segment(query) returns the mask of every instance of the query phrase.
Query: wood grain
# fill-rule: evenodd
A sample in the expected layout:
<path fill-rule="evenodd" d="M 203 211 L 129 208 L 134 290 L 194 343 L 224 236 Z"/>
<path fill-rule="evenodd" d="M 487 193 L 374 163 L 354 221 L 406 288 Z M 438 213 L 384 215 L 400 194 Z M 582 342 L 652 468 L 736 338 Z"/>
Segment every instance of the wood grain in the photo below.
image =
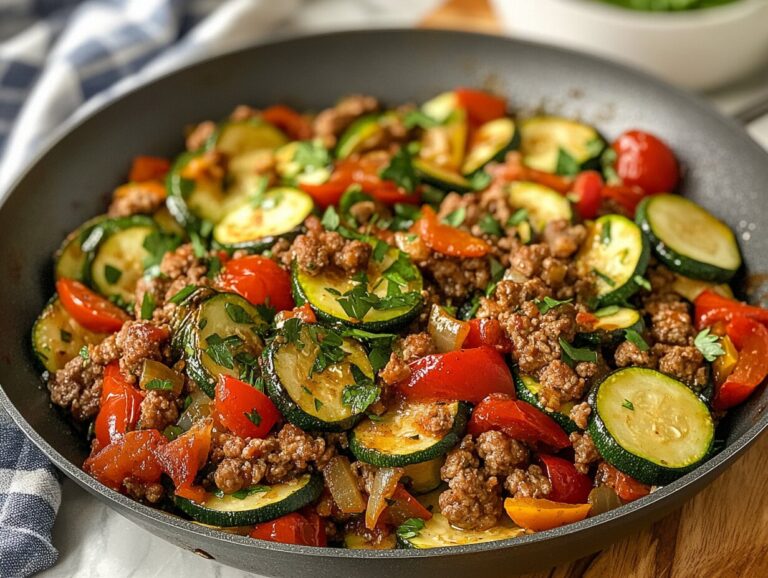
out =
<path fill-rule="evenodd" d="M 764 435 L 742 458 L 706 489 L 676 512 L 634 535 L 595 555 L 539 573 L 529 574 L 523 578 L 768 578 L 768 436 Z M 487 0 L 448 0 L 423 19 L 421 26 L 431 28 L 449 28 L 497 33 L 502 31 Z"/>

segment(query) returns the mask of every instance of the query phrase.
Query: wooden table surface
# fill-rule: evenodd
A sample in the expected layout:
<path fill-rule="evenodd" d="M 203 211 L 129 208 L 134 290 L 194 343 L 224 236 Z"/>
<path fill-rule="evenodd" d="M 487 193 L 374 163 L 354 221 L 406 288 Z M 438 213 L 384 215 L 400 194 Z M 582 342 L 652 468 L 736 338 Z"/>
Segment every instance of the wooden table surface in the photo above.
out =
<path fill-rule="evenodd" d="M 718 578 L 722 577 L 757 578 L 768 577 L 768 436 L 763 435 L 742 458 L 706 489 L 679 510 L 651 526 L 597 554 L 540 573 L 528 575 L 524 578 L 607 578 L 611 577 L 634 578 Z M 501 33 L 501 28 L 487 0 L 448 0 L 422 20 L 423 27 L 472 30 L 490 33 Z"/>

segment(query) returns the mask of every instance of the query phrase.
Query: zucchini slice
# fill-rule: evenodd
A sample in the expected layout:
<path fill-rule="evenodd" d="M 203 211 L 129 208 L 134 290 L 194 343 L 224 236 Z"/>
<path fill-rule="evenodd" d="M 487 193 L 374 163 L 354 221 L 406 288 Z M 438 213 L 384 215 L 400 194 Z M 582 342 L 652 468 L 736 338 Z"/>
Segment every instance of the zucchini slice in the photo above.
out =
<path fill-rule="evenodd" d="M 218 378 L 222 375 L 226 375 L 252 382 L 259 372 L 258 358 L 263 348 L 262 336 L 268 326 L 254 306 L 241 296 L 233 293 L 223 293 L 213 292 L 204 300 L 187 316 L 179 330 L 180 338 L 184 341 L 183 354 L 188 374 L 212 399 Z"/>
<path fill-rule="evenodd" d="M 458 172 L 441 167 L 429 161 L 417 158 L 412 160 L 413 167 L 421 180 L 446 191 L 465 192 L 472 190 L 472 183 Z"/>
<path fill-rule="evenodd" d="M 582 274 L 594 276 L 596 287 L 596 296 L 601 306 L 622 304 L 639 289 L 648 263 L 650 252 L 648 241 L 637 225 L 627 218 L 620 215 L 611 214 L 602 216 L 588 226 L 588 234 L 576 258 Z"/>
<path fill-rule="evenodd" d="M 520 138 L 515 122 L 509 118 L 500 118 L 486 123 L 479 127 L 472 139 L 471 145 L 464 160 L 461 171 L 465 175 L 471 175 L 492 161 L 502 161 L 508 151 L 514 150 L 518 146 Z"/>
<path fill-rule="evenodd" d="M 158 227 L 152 219 L 132 217 L 127 219 L 119 219 L 107 221 L 97 226 L 105 228 L 105 236 L 94 252 L 89 266 L 91 283 L 96 290 L 107 297 L 117 298 L 119 303 L 130 304 L 134 301 L 135 287 L 144 273 L 144 265 L 149 253 L 144 245 L 149 236 L 158 232 Z"/>
<path fill-rule="evenodd" d="M 393 112 L 386 112 L 382 114 L 373 114 L 364 116 L 354 121 L 345 131 L 341 136 L 337 145 L 335 153 L 336 158 L 341 159 L 347 158 L 353 154 L 366 151 L 376 147 L 377 143 L 384 142 L 379 138 L 384 132 L 386 126 L 397 121 L 397 114 Z"/>
<path fill-rule="evenodd" d="M 434 492 L 420 499 L 426 507 L 431 508 L 432 518 L 425 521 L 425 525 L 415 536 L 407 538 L 397 537 L 398 547 L 408 549 L 426 549 L 482 543 L 516 538 L 525 534 L 525 530 L 514 525 L 505 514 L 497 525 L 487 530 L 462 530 L 452 526 L 440 512 L 438 506 L 439 492 Z"/>
<path fill-rule="evenodd" d="M 626 331 L 633 330 L 641 334 L 645 327 L 644 321 L 640 312 L 632 308 L 611 306 L 611 311 L 607 308 L 594 312 L 598 319 L 594 325 L 591 332 L 578 334 L 576 339 L 594 345 L 617 345 L 625 340 Z"/>
<path fill-rule="evenodd" d="M 468 126 L 465 109 L 456 107 L 440 125 L 424 129 L 418 158 L 428 163 L 456 173 L 460 172 L 466 149 L 468 134 Z"/>
<path fill-rule="evenodd" d="M 465 429 L 470 409 L 464 402 L 404 402 L 388 411 L 376 420 L 366 419 L 356 426 L 349 436 L 349 449 L 357 459 L 379 467 L 399 467 L 432 460 L 445 454 L 458 443 Z M 421 424 L 434 410 L 434 405 L 447 405 L 453 417 L 452 427 L 444 434 L 437 435 L 426 430 Z"/>
<path fill-rule="evenodd" d="M 273 150 L 287 143 L 288 139 L 285 134 L 273 125 L 259 118 L 253 118 L 242 121 L 231 121 L 222 123 L 206 144 L 206 149 L 215 149 L 231 157 L 235 157 L 255 150 L 268 149 Z"/>
<path fill-rule="evenodd" d="M 440 486 L 442 482 L 440 471 L 445 461 L 445 457 L 441 456 L 434 459 L 405 466 L 404 469 L 404 476 L 410 479 L 409 489 L 416 494 L 425 494 L 434 490 Z"/>
<path fill-rule="evenodd" d="M 727 284 L 717 284 L 676 274 L 672 286 L 673 291 L 693 303 L 700 294 L 706 290 L 711 290 L 725 297 L 733 299 L 734 295 L 731 287 Z"/>
<path fill-rule="evenodd" d="M 379 543 L 375 544 L 368 541 L 362 536 L 353 532 L 347 532 L 344 537 L 344 548 L 349 549 L 374 550 L 388 550 L 395 549 L 397 545 L 395 534 L 389 534 L 383 537 Z"/>
<path fill-rule="evenodd" d="M 516 209 L 525 209 L 528 216 L 528 221 L 536 232 L 542 232 L 549 222 L 560 220 L 566 220 L 570 222 L 573 218 L 573 212 L 570 201 L 563 195 L 546 186 L 531 182 L 524 181 L 512 182 L 508 187 L 509 203 Z"/>
<path fill-rule="evenodd" d="M 399 291 L 401 295 L 412 295 L 403 305 L 389 308 L 372 308 L 366 312 L 362 319 L 354 319 L 345 311 L 339 299 L 343 299 L 343 295 L 361 284 L 359 279 L 351 278 L 343 272 L 327 270 L 317 275 L 311 275 L 301 271 L 294 262 L 292 277 L 293 294 L 298 306 L 308 302 L 319 318 L 327 322 L 338 323 L 374 332 L 384 332 L 404 326 L 418 315 L 423 305 L 423 300 L 420 296 L 423 282 L 420 272 L 411 262 L 407 255 L 396 248 L 390 248 L 380 261 L 371 258 L 367 273 L 367 291 L 385 300 L 392 291 Z M 399 285 L 404 281 L 405 286 Z"/>
<path fill-rule="evenodd" d="M 715 282 L 724 282 L 730 280 L 741 266 L 742 262 L 739 246 L 731 229 L 705 209 L 690 200 L 678 195 L 664 194 L 647 197 L 638 207 L 636 221 L 649 238 L 655 253 L 662 262 L 673 271 L 692 278 Z"/>
<path fill-rule="evenodd" d="M 598 163 L 599 157 L 605 147 L 605 143 L 597 130 L 590 126 L 573 120 L 555 116 L 537 116 L 522 121 L 520 126 L 521 134 L 521 149 L 524 163 L 531 168 L 552 173 L 567 174 L 574 174 L 580 170 Z"/>
<path fill-rule="evenodd" d="M 325 330 L 317 326 L 303 324 L 295 341 L 289 341 L 285 330 L 278 334 L 282 337 L 274 339 L 264 353 L 264 374 L 267 393 L 286 419 L 303 430 L 318 431 L 344 431 L 352 427 L 361 419 L 366 408 L 355 412 L 352 407 L 343 403 L 344 390 L 349 386 L 354 386 L 356 381 L 352 366 L 372 381 L 374 373 L 365 349 L 358 341 L 344 337 L 340 346 L 345 354 L 340 362 L 332 363 L 320 372 L 311 371 L 321 351 L 318 341 L 328 337 L 317 333 Z"/>
<path fill-rule="evenodd" d="M 452 113 L 459 109 L 458 100 L 455 91 L 450 91 L 442 93 L 422 104 L 421 108 L 422 112 L 440 124 L 446 122 Z"/>
<path fill-rule="evenodd" d="M 251 525 L 271 520 L 298 510 L 316 500 L 320 495 L 324 485 L 322 475 L 316 474 L 306 474 L 291 481 L 270 486 L 257 486 L 246 492 L 247 496 L 240 498 L 235 493 L 220 497 L 210 494 L 202 504 L 178 496 L 174 496 L 175 505 L 194 520 L 206 524 L 224 527 Z"/>
<path fill-rule="evenodd" d="M 581 430 L 569 416 L 571 410 L 574 406 L 576 402 L 567 402 L 561 405 L 559 411 L 552 411 L 545 408 L 539 397 L 540 385 L 536 379 L 530 376 L 522 375 L 516 370 L 514 375 L 516 390 L 519 399 L 533 405 L 544 412 L 551 417 L 569 434 Z"/>
<path fill-rule="evenodd" d="M 315 207 L 311 197 L 298 189 L 283 187 L 269 190 L 257 198 L 248 201 L 224 216 L 213 228 L 213 240 L 226 249 L 250 249 L 258 252 L 268 248 L 282 237 L 292 237 L 298 234 L 301 225 Z"/>
<path fill-rule="evenodd" d="M 84 345 L 100 343 L 107 335 L 90 331 L 83 327 L 72 318 L 55 295 L 48 303 L 34 324 L 32 331 L 32 345 L 34 353 L 46 371 L 53 373 L 63 368 L 66 363 L 78 355 Z"/>
<path fill-rule="evenodd" d="M 87 282 L 90 275 L 88 268 L 88 252 L 83 249 L 83 245 L 97 226 L 109 219 L 106 215 L 100 215 L 89 220 L 67 236 L 54 256 L 55 266 L 55 279 L 66 278 L 74 279 L 81 282 Z"/>
<path fill-rule="evenodd" d="M 588 430 L 601 456 L 616 468 L 646 484 L 663 485 L 694 469 L 709 456 L 714 438 L 714 424 L 707 406 L 697 395 L 682 383 L 658 371 L 642 368 L 626 368 L 614 372 L 605 378 L 589 396 L 593 411 Z"/>
<path fill-rule="evenodd" d="M 312 160 L 317 163 L 321 166 L 310 166 L 295 160 L 302 144 L 309 144 L 314 147 L 323 146 L 315 141 L 308 143 L 303 143 L 299 141 L 293 141 L 275 150 L 276 171 L 284 183 L 291 186 L 302 184 L 317 185 L 325 183 L 330 178 L 332 170 L 330 154 L 327 158 L 328 164 L 323 164 L 326 159 L 320 157 Z"/>

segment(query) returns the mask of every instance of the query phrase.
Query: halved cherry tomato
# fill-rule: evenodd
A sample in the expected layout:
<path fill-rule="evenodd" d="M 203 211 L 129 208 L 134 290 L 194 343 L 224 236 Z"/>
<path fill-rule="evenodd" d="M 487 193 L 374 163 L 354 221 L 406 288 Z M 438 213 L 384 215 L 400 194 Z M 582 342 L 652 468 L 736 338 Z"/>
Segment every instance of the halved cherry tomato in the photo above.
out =
<path fill-rule="evenodd" d="M 258 306 L 267 303 L 278 311 L 294 308 L 294 302 L 291 294 L 290 275 L 275 262 L 269 258 L 257 255 L 249 255 L 244 257 L 229 260 L 224 266 L 216 281 L 218 287 L 241 295 L 251 303 Z"/>
<path fill-rule="evenodd" d="M 203 488 L 194 486 L 194 480 L 200 468 L 206 463 L 210 449 L 213 422 L 209 419 L 195 423 L 188 431 L 180 435 L 174 440 L 158 449 L 157 456 L 163 470 L 174 482 L 176 494 L 199 502 L 204 500 L 206 493 Z"/>
<path fill-rule="evenodd" d="M 482 239 L 476 237 L 465 231 L 441 223 L 433 209 L 428 205 L 423 205 L 421 213 L 421 218 L 413 224 L 412 230 L 433 250 L 444 255 L 459 257 L 482 257 L 489 253 L 491 249 L 490 245 Z"/>
<path fill-rule="evenodd" d="M 315 512 L 308 512 L 304 514 L 294 512 L 271 521 L 255 525 L 249 535 L 253 538 L 275 542 L 290 544 L 323 547 L 327 542 L 322 520 Z"/>
<path fill-rule="evenodd" d="M 624 502 L 630 502 L 643 497 L 650 493 L 650 486 L 644 484 L 625 474 L 606 462 L 601 462 L 597 469 L 595 479 L 614 490 L 620 499 Z"/>
<path fill-rule="evenodd" d="M 744 317 L 752 319 L 764 324 L 768 324 L 768 310 L 741 302 L 721 295 L 707 288 L 695 300 L 695 318 L 697 330 L 710 326 L 721 321 L 728 322 L 736 317 Z"/>
<path fill-rule="evenodd" d="M 170 160 L 161 157 L 151 156 L 136 156 L 133 160 L 129 176 L 129 180 L 133 182 L 141 182 L 155 180 L 162 180 L 165 176 L 170 168 Z"/>
<path fill-rule="evenodd" d="M 407 520 L 411 518 L 419 518 L 424 520 L 428 520 L 432 517 L 432 513 L 428 510 L 413 496 L 408 492 L 402 484 L 398 484 L 392 496 L 387 501 L 388 505 L 378 521 L 395 527 L 399 526 Z"/>
<path fill-rule="evenodd" d="M 112 333 L 120 330 L 125 321 L 130 319 L 127 313 L 111 302 L 95 293 L 79 282 L 72 279 L 63 278 L 56 281 L 56 288 L 62 304 L 68 313 L 82 326 L 92 331 L 103 333 Z"/>
<path fill-rule="evenodd" d="M 547 499 L 525 498 L 507 498 L 504 503 L 505 510 L 512 520 L 519 526 L 528 530 L 537 531 L 543 531 L 579 521 L 587 517 L 591 509 L 591 504 L 570 504 L 557 502 Z"/>
<path fill-rule="evenodd" d="M 679 176 L 678 162 L 670 148 L 656 136 L 640 130 L 630 130 L 622 134 L 613 142 L 612 147 L 617 156 L 615 166 L 616 171 L 625 186 L 639 186 L 646 194 L 653 194 L 665 192 L 673 192 L 678 184 Z"/>
<path fill-rule="evenodd" d="M 644 190 L 637 186 L 619 185 L 605 185 L 602 190 L 602 197 L 611 199 L 624 209 L 629 216 L 634 216 L 637 206 L 647 195 Z"/>
<path fill-rule="evenodd" d="M 765 379 L 768 375 L 768 329 L 760 323 L 751 319 L 743 317 L 738 317 L 731 320 L 726 329 L 729 336 L 739 349 L 739 356 L 735 366 L 732 371 L 716 391 L 712 406 L 717 410 L 724 410 L 744 402 Z"/>
<path fill-rule="evenodd" d="M 507 352 L 511 350 L 511 343 L 500 323 L 497 319 L 487 318 L 480 319 L 476 318 L 469 321 L 470 330 L 462 345 L 462 349 L 470 349 L 485 346 L 493 347 L 501 352 Z"/>
<path fill-rule="evenodd" d="M 511 373 L 502 355 L 492 347 L 482 346 L 477 348 L 460 350 L 439 354 L 428 355 L 417 359 L 409 364 L 411 373 L 408 379 L 398 384 L 399 389 L 408 399 L 439 400 L 453 401 L 458 400 L 476 403 L 493 393 L 504 393 L 514 396 L 515 388 Z"/>
<path fill-rule="evenodd" d="M 591 170 L 579 173 L 574 181 L 572 189 L 578 200 L 576 203 L 577 210 L 582 219 L 593 219 L 597 216 L 602 200 L 602 192 L 604 184 L 602 176 L 596 171 Z"/>
<path fill-rule="evenodd" d="M 249 384 L 229 376 L 222 376 L 215 387 L 214 414 L 218 422 L 235 434 L 241 437 L 264 438 L 280 418 L 280 413 L 268 396 Z"/>
<path fill-rule="evenodd" d="M 83 470 L 102 483 L 115 490 L 119 490 L 124 480 L 129 477 L 141 482 L 151 483 L 158 482 L 162 474 L 162 468 L 156 456 L 156 451 L 168 441 L 159 431 L 152 429 L 127 432 L 87 458 L 83 465 Z"/>
<path fill-rule="evenodd" d="M 539 442 L 556 449 L 562 449 L 571 445 L 568 436 L 564 431 L 553 419 L 532 405 L 515 399 L 507 395 L 494 394 L 483 399 L 474 409 L 468 425 L 468 432 L 475 436 L 490 430 L 499 430 L 516 439 L 533 443 Z"/>
<path fill-rule="evenodd" d="M 119 369 L 119 365 L 116 360 L 105 367 L 103 378 L 99 412 L 95 420 L 94 427 L 95 436 L 102 448 L 126 432 L 135 428 L 140 416 L 140 407 L 144 398 L 142 394 L 122 377 Z"/>
<path fill-rule="evenodd" d="M 459 106 L 465 109 L 470 121 L 474 124 L 479 125 L 502 117 L 506 114 L 507 108 L 506 99 L 481 90 L 466 88 L 456 88 L 455 92 L 457 100 Z"/>
<path fill-rule="evenodd" d="M 577 471 L 573 463 L 562 458 L 550 455 L 540 454 L 539 458 L 550 481 L 552 488 L 548 498 L 554 501 L 573 504 L 584 504 L 588 502 L 588 497 L 592 487 L 592 481 L 590 477 Z"/>
<path fill-rule="evenodd" d="M 285 105 L 274 105 L 267 108 L 262 111 L 262 118 L 266 121 L 276 126 L 282 130 L 293 140 L 304 140 L 312 138 L 312 129 L 308 120 L 292 108 Z"/>

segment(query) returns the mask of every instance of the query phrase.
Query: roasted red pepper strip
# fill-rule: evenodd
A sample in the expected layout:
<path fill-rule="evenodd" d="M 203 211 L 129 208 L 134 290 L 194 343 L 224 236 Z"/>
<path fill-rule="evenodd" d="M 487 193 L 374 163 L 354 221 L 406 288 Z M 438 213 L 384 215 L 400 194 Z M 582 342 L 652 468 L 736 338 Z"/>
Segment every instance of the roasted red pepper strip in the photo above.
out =
<path fill-rule="evenodd" d="M 470 330 L 462 345 L 462 349 L 470 349 L 485 346 L 492 347 L 502 352 L 509 352 L 511 349 L 511 343 L 500 323 L 497 319 L 488 318 L 478 319 L 476 318 L 469 321 Z"/>
<path fill-rule="evenodd" d="M 602 177 L 597 171 L 582 171 L 575 179 L 572 189 L 577 198 L 576 204 L 577 210 L 582 219 L 593 219 L 597 216 L 602 200 L 602 192 L 604 184 Z"/>
<path fill-rule="evenodd" d="M 262 118 L 266 121 L 276 126 L 282 130 L 293 140 L 304 140 L 312 138 L 312 129 L 308 120 L 292 108 L 285 105 L 274 105 L 267 108 L 262 111 Z"/>
<path fill-rule="evenodd" d="M 241 437 L 258 438 L 264 438 L 280 418 L 280 413 L 268 396 L 249 384 L 229 376 L 222 376 L 217 384 L 215 389 L 214 414 L 218 422 L 235 434 Z"/>
<path fill-rule="evenodd" d="M 94 433 L 100 447 L 104 447 L 128 431 L 134 429 L 140 416 L 140 407 L 144 396 L 121 376 L 118 363 L 114 361 L 105 367 L 102 388 L 99 412 L 94 423 Z"/>
<path fill-rule="evenodd" d="M 650 493 L 650 486 L 644 484 L 625 474 L 606 462 L 601 462 L 597 469 L 595 479 L 614 490 L 620 499 L 624 502 L 630 502 L 643 497 Z"/>
<path fill-rule="evenodd" d="M 502 355 L 492 347 L 482 346 L 477 348 L 460 350 L 439 354 L 427 355 L 410 363 L 411 374 L 408 379 L 398 384 L 399 389 L 408 399 L 437 400 L 444 400 L 448 401 L 459 400 L 476 403 L 493 393 L 503 393 L 514 396 L 515 390 L 512 375 Z"/>
<path fill-rule="evenodd" d="M 129 175 L 129 180 L 133 182 L 141 182 L 153 180 L 162 180 L 170 168 L 170 160 L 161 157 L 149 156 L 136 156 L 133 160 L 131 169 Z"/>
<path fill-rule="evenodd" d="M 577 471 L 573 463 L 562 458 L 550 455 L 541 454 L 539 458 L 550 481 L 552 488 L 547 498 L 553 501 L 572 504 L 582 504 L 587 503 L 589 494 L 592 488 L 592 481 L 590 477 Z"/>
<path fill-rule="evenodd" d="M 156 454 L 157 449 L 167 442 L 166 438 L 157 430 L 150 429 L 127 432 L 89 457 L 83 464 L 83 469 L 100 482 L 115 490 L 120 490 L 125 479 L 129 477 L 141 482 L 150 483 L 158 482 L 162 474 L 162 469 Z"/>
<path fill-rule="evenodd" d="M 271 521 L 255 525 L 249 535 L 253 538 L 281 543 L 321 547 L 326 545 L 326 537 L 322 520 L 316 513 L 310 513 L 302 514 L 294 512 Z"/>
<path fill-rule="evenodd" d="M 533 443 L 539 442 L 556 449 L 562 449 L 570 446 L 568 435 L 564 431 L 553 419 L 532 405 L 505 395 L 496 394 L 487 397 L 475 407 L 468 425 L 468 432 L 475 436 L 489 430 L 499 430 L 516 439 Z"/>
<path fill-rule="evenodd" d="M 193 485 L 195 477 L 201 467 L 205 465 L 211 446 L 212 420 L 208 419 L 196 423 L 186 432 L 180 435 L 174 440 L 158 449 L 157 456 L 163 470 L 173 481 L 176 488 L 176 494 L 199 502 L 204 500 L 206 493 L 204 489 Z"/>
<path fill-rule="evenodd" d="M 474 236 L 467 232 L 441 223 L 433 209 L 429 205 L 424 205 L 421 212 L 422 216 L 413 226 L 413 232 L 419 235 L 428 247 L 441 254 L 456 257 L 482 257 L 489 253 L 491 248 L 487 242 Z"/>
<path fill-rule="evenodd" d="M 257 255 L 250 255 L 227 261 L 217 279 L 216 283 L 217 287 L 239 294 L 255 305 L 267 304 L 279 311 L 294 308 L 294 302 L 291 294 L 290 275 L 271 259 Z"/>
<path fill-rule="evenodd" d="M 720 321 L 728 322 L 736 317 L 746 317 L 768 325 L 768 310 L 725 297 L 707 288 L 695 299 L 695 318 L 697 330 L 712 325 Z"/>
<path fill-rule="evenodd" d="M 56 281 L 56 288 L 62 304 L 66 310 L 80 325 L 92 331 L 103 333 L 112 333 L 118 331 L 129 318 L 128 314 L 119 307 L 106 299 L 98 295 L 79 282 L 71 279 L 63 278 Z"/>
<path fill-rule="evenodd" d="M 392 496 L 387 500 L 389 504 L 380 517 L 379 523 L 383 522 L 391 526 L 395 527 L 399 526 L 407 520 L 411 518 L 420 518 L 424 520 L 429 520 L 432 516 L 431 512 L 424 507 L 415 497 L 408 492 L 402 484 L 398 484 Z"/>
<path fill-rule="evenodd" d="M 732 320 L 727 326 L 726 331 L 739 350 L 739 357 L 733 370 L 728 376 L 725 381 L 716 391 L 712 406 L 717 410 L 724 410 L 744 402 L 765 379 L 768 375 L 768 329 L 759 322 L 747 318 L 739 317 Z"/>
<path fill-rule="evenodd" d="M 466 88 L 458 88 L 454 91 L 456 96 L 458 105 L 466 110 L 469 120 L 474 124 L 479 125 L 502 117 L 506 114 L 507 106 L 506 99 L 502 98 L 481 90 Z"/>

